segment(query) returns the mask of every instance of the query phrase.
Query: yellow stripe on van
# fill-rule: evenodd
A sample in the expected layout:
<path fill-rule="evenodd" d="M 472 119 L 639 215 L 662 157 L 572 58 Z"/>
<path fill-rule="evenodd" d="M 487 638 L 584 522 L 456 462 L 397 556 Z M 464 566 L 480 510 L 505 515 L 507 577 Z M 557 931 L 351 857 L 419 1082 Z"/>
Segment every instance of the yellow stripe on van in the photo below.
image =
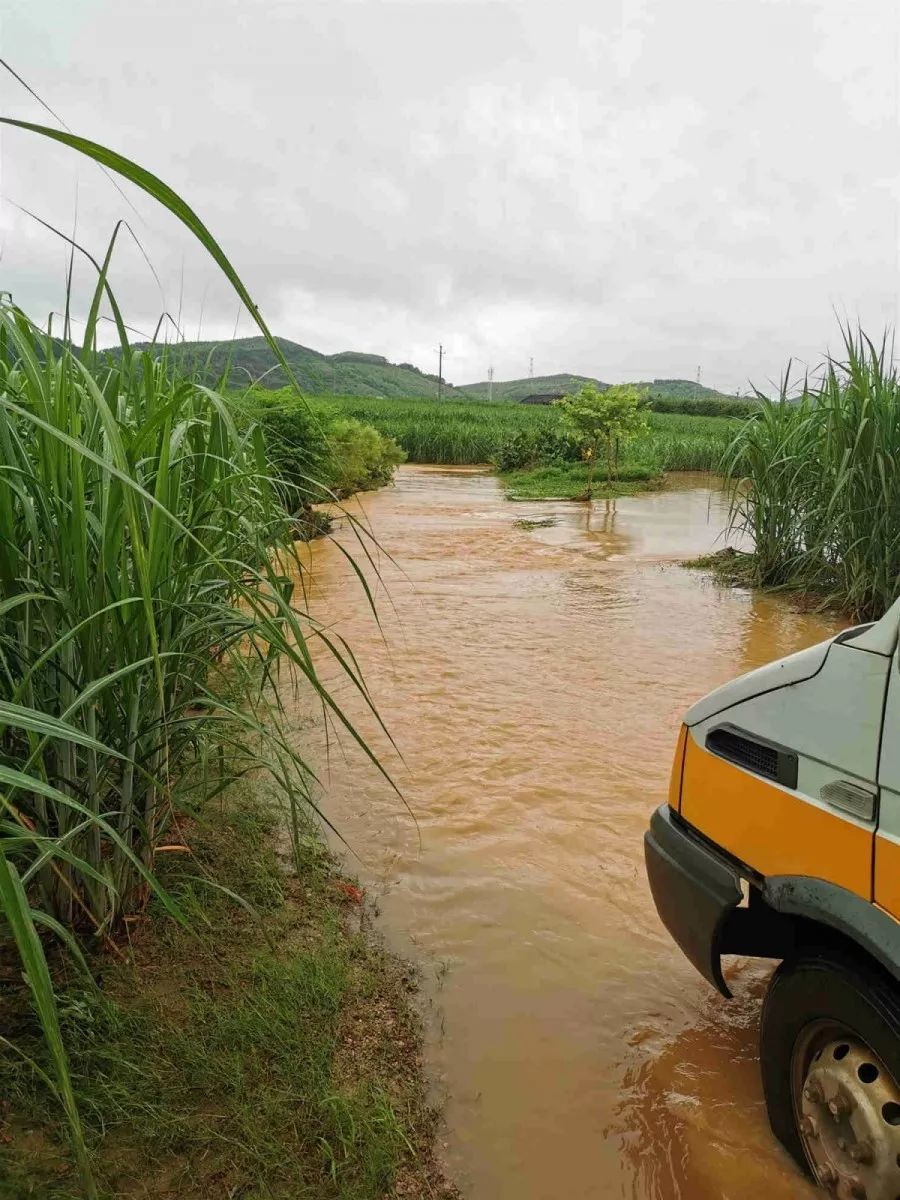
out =
<path fill-rule="evenodd" d="M 682 773 L 683 762 L 688 730 L 686 725 L 682 724 L 679 734 L 671 770 L 668 794 L 668 805 L 676 811 L 680 810 Z"/>
<path fill-rule="evenodd" d="M 709 839 L 764 876 L 792 875 L 818 877 L 847 889 L 865 899 L 871 900 L 873 833 L 805 800 L 802 795 L 779 787 L 708 752 L 689 735 L 687 739 L 681 793 L 681 815 Z"/>

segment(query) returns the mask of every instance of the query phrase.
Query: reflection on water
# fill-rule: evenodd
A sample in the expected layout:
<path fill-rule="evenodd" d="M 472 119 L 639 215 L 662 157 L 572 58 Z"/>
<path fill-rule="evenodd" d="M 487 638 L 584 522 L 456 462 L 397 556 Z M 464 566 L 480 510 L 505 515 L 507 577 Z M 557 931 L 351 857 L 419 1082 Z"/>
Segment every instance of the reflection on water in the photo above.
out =
<path fill-rule="evenodd" d="M 642 837 L 650 813 L 664 796 L 680 716 L 694 699 L 735 674 L 826 637 L 832 630 L 823 618 L 792 613 L 770 598 L 718 588 L 677 562 L 714 548 L 726 521 L 723 497 L 702 477 L 684 477 L 669 491 L 594 503 L 508 504 L 491 476 L 476 471 L 405 467 L 395 487 L 362 499 L 364 514 L 381 546 L 369 577 L 379 600 L 380 632 L 343 553 L 327 541 L 310 547 L 313 610 L 352 645 L 403 759 L 397 759 L 353 690 L 339 683 L 340 694 L 389 762 L 418 825 L 352 745 L 314 746 L 327 781 L 326 812 L 361 855 L 363 879 L 379 893 L 384 927 L 393 944 L 422 961 L 435 1005 L 430 1059 L 446 1096 L 450 1167 L 476 1200 L 581 1200 L 610 1197 L 755 1200 L 765 1188 L 767 1200 L 812 1196 L 769 1135 L 762 1104 L 755 1050 L 759 1002 L 768 972 L 757 962 L 732 965 L 737 1000 L 725 1003 L 688 966 L 656 919 L 643 872 Z M 551 526 L 520 528 L 521 520 L 554 520 Z M 356 538 L 346 527 L 338 535 L 349 548 Z"/>

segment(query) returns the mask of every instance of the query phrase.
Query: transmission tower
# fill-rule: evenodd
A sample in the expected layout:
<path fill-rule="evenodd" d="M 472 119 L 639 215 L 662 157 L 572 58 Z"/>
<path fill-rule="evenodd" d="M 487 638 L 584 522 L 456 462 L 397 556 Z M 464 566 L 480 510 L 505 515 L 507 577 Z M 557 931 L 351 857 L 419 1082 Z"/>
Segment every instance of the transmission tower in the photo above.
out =
<path fill-rule="evenodd" d="M 532 356 L 529 361 L 529 377 L 532 378 L 534 377 L 534 360 Z"/>
<path fill-rule="evenodd" d="M 494 377 L 494 369 L 492 365 L 488 369 L 489 398 L 490 402 L 492 399 L 493 379 Z"/>

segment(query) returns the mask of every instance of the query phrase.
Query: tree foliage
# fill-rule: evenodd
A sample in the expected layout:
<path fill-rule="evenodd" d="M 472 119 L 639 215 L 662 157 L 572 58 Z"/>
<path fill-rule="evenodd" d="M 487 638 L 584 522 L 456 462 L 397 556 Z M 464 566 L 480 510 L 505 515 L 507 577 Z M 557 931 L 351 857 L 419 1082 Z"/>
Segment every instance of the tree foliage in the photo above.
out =
<path fill-rule="evenodd" d="M 565 396 L 555 402 L 561 412 L 564 423 L 578 442 L 589 467 L 585 498 L 591 500 L 596 463 L 601 446 L 605 454 L 607 478 L 611 480 L 617 478 L 620 449 L 622 443 L 645 437 L 649 432 L 649 423 L 645 410 L 645 402 L 639 390 L 632 385 L 615 385 L 601 391 L 593 384 L 586 384 L 576 394 Z"/>

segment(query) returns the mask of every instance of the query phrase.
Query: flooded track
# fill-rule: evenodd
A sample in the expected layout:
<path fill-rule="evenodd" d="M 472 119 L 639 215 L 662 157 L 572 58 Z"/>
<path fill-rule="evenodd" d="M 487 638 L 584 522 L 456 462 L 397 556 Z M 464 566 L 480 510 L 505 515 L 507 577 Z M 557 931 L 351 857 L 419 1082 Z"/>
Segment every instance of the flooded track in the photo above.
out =
<path fill-rule="evenodd" d="M 395 946 L 419 959 L 435 1002 L 431 1064 L 446 1096 L 450 1170 L 474 1200 L 580 1200 L 619 1197 L 701 1200 L 795 1200 L 815 1196 L 777 1147 L 766 1125 L 756 1059 L 758 1007 L 768 973 L 765 965 L 738 960 L 727 970 L 737 999 L 726 1003 L 689 966 L 658 922 L 643 872 L 642 836 L 652 809 L 664 798 L 680 715 L 695 698 L 738 673 L 822 639 L 834 628 L 824 618 L 796 614 L 774 599 L 719 588 L 676 562 L 715 547 L 726 518 L 722 496 L 701 477 L 684 477 L 670 490 L 611 502 L 510 504 L 490 474 L 406 466 L 394 487 L 363 498 L 362 509 L 380 543 L 378 601 L 383 637 L 344 555 L 327 540 L 311 546 L 312 611 L 350 642 L 404 761 L 397 760 L 344 681 L 339 693 L 384 756 L 418 822 L 418 830 L 396 796 L 344 737 L 325 765 L 324 740 L 314 735 L 327 786 L 326 811 L 363 859 L 350 864 L 379 895 L 385 931 Z M 338 538 L 360 558 L 353 533 L 345 524 Z M 550 520 L 553 526 L 523 529 L 517 522 Z"/>

